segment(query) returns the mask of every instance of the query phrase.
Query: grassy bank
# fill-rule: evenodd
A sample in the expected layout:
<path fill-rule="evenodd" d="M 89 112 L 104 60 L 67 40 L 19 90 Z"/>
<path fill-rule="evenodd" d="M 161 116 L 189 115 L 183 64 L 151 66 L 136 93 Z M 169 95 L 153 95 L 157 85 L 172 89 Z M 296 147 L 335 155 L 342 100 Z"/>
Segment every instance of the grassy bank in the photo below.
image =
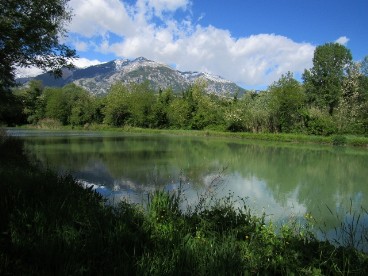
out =
<path fill-rule="evenodd" d="M 281 142 L 289 143 L 322 144 L 340 146 L 346 146 L 363 147 L 368 148 L 368 137 L 363 136 L 345 135 L 319 136 L 314 135 L 282 133 L 260 133 L 238 132 L 229 132 L 210 130 L 189 130 L 167 129 L 160 129 L 140 128 L 128 126 L 122 127 L 114 127 L 98 124 L 94 124 L 84 127 L 77 127 L 56 125 L 48 125 L 34 126 L 30 125 L 22 126 L 22 128 L 35 128 L 40 129 L 63 130 L 95 131 L 106 131 L 131 133 L 154 134 L 175 135 L 184 136 L 207 137 L 218 137 L 238 139 L 242 139 Z"/>
<path fill-rule="evenodd" d="M 51 171 L 43 170 L 28 160 L 23 152 L 21 143 L 17 140 L 5 139 L 0 143 L 0 177 L 1 181 L 0 206 L 1 225 L 0 234 L 0 275 L 72 275 L 76 274 L 99 275 L 204 275 L 291 274 L 321 275 L 332 274 L 340 275 L 349 274 L 364 275 L 368 268 L 368 256 L 352 248 L 336 247 L 327 242 L 318 242 L 309 230 L 311 225 L 288 224 L 277 229 L 271 224 L 265 222 L 264 217 L 254 217 L 245 205 L 241 208 L 235 208 L 233 197 L 215 200 L 208 196 L 202 196 L 197 205 L 184 212 L 179 206 L 185 195 L 158 191 L 150 195 L 146 209 L 140 206 L 124 202 L 115 207 L 105 205 L 102 197 L 91 190 L 82 189 L 71 176 L 58 176 Z"/>

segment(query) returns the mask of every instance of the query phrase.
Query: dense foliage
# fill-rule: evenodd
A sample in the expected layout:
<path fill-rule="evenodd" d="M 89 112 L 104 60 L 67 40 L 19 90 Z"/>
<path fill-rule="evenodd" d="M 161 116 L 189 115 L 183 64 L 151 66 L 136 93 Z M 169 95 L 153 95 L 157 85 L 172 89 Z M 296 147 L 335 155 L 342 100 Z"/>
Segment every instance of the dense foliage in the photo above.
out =
<path fill-rule="evenodd" d="M 25 156 L 21 143 L 16 140 L 9 140 L 0 135 L 0 190 L 0 275 L 7 275 L 210 275 L 247 275 L 251 274 L 272 275 L 290 274 L 325 275 L 343 275 L 347 274 L 364 275 L 368 269 L 368 255 L 348 247 L 336 247 L 327 242 L 317 241 L 310 231 L 312 221 L 310 214 L 305 218 L 310 222 L 305 225 L 291 222 L 278 228 L 270 223 L 266 223 L 264 217 L 255 217 L 245 205 L 235 202 L 232 196 L 219 200 L 212 199 L 210 192 L 200 196 L 198 205 L 189 206 L 186 212 L 181 207 L 185 202 L 183 194 L 158 191 L 150 195 L 146 208 L 126 202 L 114 207 L 105 204 L 101 196 L 89 189 L 84 189 L 69 176 L 58 176 L 50 171 L 40 169 Z"/>
<path fill-rule="evenodd" d="M 129 126 L 147 128 L 156 128 L 229 131 L 236 132 L 269 133 L 295 133 L 319 135 L 346 134 L 368 135 L 368 57 L 360 63 L 354 63 L 349 50 L 342 45 L 331 43 L 316 47 L 312 68 L 303 73 L 303 83 L 298 82 L 289 71 L 265 91 L 257 92 L 248 92 L 241 96 L 224 97 L 206 93 L 206 83 L 199 81 L 182 93 L 176 94 L 170 89 L 154 91 L 147 82 L 138 84 L 115 83 L 104 97 L 95 97 L 72 83 L 62 88 L 43 88 L 41 82 L 33 81 L 25 87 L 13 90 L 12 98 L 13 104 L 2 106 L 3 114 L 17 114 L 17 116 L 3 116 L 0 120 L 14 124 L 29 123 L 49 127 L 67 125 L 88 127 L 92 124 L 104 124 L 114 127 Z"/>
<path fill-rule="evenodd" d="M 22 116 L 22 108 L 29 108 L 29 102 L 27 107 L 22 107 L 22 103 L 19 98 L 14 97 L 9 91 L 15 84 L 15 71 L 17 67 L 22 67 L 35 66 L 42 69 L 52 71 L 55 76 L 61 76 L 63 67 L 72 67 L 71 58 L 75 57 L 76 52 L 65 45 L 59 42 L 61 37 L 65 36 L 65 24 L 71 20 L 71 13 L 67 4 L 68 0 L 0 0 L 0 123 L 5 123 L 9 125 L 24 123 Z M 29 112 L 25 109 L 25 113 Z"/>
<path fill-rule="evenodd" d="M 305 71 L 303 76 L 307 90 L 308 99 L 310 103 L 314 103 L 321 108 L 327 107 L 329 114 L 332 115 L 336 107 L 338 106 L 341 95 L 343 91 L 343 82 L 348 73 L 349 68 L 352 62 L 352 56 L 349 49 L 337 43 L 329 43 L 318 47 L 317 47 L 314 54 L 313 63 L 313 68 Z"/>
<path fill-rule="evenodd" d="M 2 0 L 0 3 L 0 94 L 14 85 L 15 71 L 16 66 L 21 67 L 36 66 L 42 69 L 54 71 L 57 75 L 61 75 L 61 71 L 64 66 L 72 66 L 69 59 L 75 56 L 75 51 L 64 44 L 59 43 L 60 37 L 65 34 L 64 26 L 71 18 L 71 14 L 67 5 L 68 0 Z"/>

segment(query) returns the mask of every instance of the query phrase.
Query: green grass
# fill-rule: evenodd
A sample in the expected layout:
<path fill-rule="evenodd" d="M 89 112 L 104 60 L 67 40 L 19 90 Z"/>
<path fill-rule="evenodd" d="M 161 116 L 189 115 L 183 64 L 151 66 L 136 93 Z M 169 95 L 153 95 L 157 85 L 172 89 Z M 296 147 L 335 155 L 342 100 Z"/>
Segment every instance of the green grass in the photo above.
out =
<path fill-rule="evenodd" d="M 318 144 L 339 146 L 368 147 L 368 137 L 364 136 L 348 135 L 321 136 L 293 133 L 260 133 L 238 132 L 229 132 L 210 130 L 191 130 L 169 129 L 154 129 L 133 127 L 129 126 L 119 127 L 113 127 L 101 124 L 92 124 L 85 127 L 62 126 L 49 128 L 45 125 L 36 128 L 65 130 L 90 131 L 98 131 L 121 132 L 125 133 L 148 134 L 175 135 L 180 136 L 203 137 L 212 137 L 236 139 L 247 140 L 255 140 L 288 143 L 311 144 Z M 36 127 L 29 125 L 23 126 L 21 128 L 34 128 Z"/>
<path fill-rule="evenodd" d="M 286 275 L 290 274 L 305 275 L 342 275 L 349 274 L 364 275 L 368 269 L 368 255 L 358 251 L 351 247 L 336 247 L 328 242 L 317 241 L 310 230 L 311 224 L 301 225 L 297 223 L 291 223 L 278 227 L 265 222 L 265 216 L 254 216 L 242 201 L 236 201 L 232 195 L 221 199 L 215 199 L 209 194 L 202 195 L 197 205 L 181 208 L 186 204 L 185 195 L 181 191 L 174 193 L 159 191 L 150 194 L 146 207 L 124 202 L 115 207 L 106 205 L 103 198 L 91 190 L 81 188 L 71 176 L 59 176 L 50 171 L 41 169 L 35 164 L 30 164 L 23 152 L 22 145 L 18 140 L 6 139 L 0 143 L 0 213 L 1 217 L 0 234 L 0 275 L 7 275 L 208 275 Z"/>

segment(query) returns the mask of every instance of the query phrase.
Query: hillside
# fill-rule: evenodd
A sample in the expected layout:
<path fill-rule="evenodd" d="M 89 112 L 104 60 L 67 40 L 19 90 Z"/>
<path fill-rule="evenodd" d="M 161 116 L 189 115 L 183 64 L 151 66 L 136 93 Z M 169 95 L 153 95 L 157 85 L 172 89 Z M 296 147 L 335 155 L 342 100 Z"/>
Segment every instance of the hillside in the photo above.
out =
<path fill-rule="evenodd" d="M 238 86 L 234 83 L 217 76 L 201 72 L 182 72 L 171 68 L 170 66 L 147 59 L 142 56 L 133 60 L 124 59 L 126 60 L 119 59 L 86 68 L 76 68 L 71 70 L 65 69 L 62 78 L 56 79 L 51 75 L 47 73 L 42 74 L 33 78 L 26 78 L 18 79 L 18 82 L 25 83 L 32 79 L 42 80 L 45 86 L 52 86 L 61 87 L 72 82 L 82 87 L 96 95 L 102 95 L 106 93 L 112 84 L 117 82 L 132 83 L 140 83 L 148 80 L 152 88 L 156 90 L 163 89 L 171 87 L 176 92 L 181 92 L 196 81 L 203 78 L 207 83 L 207 92 L 223 96 L 230 96 L 244 93 L 244 89 Z"/>

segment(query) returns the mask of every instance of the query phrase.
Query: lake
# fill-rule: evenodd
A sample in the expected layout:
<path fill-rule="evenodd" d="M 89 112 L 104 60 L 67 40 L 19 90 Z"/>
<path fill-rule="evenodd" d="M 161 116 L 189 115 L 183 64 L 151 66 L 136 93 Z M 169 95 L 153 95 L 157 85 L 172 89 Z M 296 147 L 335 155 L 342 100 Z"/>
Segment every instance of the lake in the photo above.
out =
<path fill-rule="evenodd" d="M 267 219 L 279 224 L 289 220 L 303 221 L 306 215 L 312 214 L 315 219 L 315 231 L 320 238 L 325 237 L 347 243 L 352 239 L 343 231 L 350 225 L 355 226 L 354 234 L 357 241 L 361 235 L 368 235 L 368 153 L 367 149 L 313 145 L 267 142 L 205 137 L 185 137 L 161 135 L 128 134 L 103 132 L 45 131 L 8 129 L 8 133 L 23 140 L 27 154 L 34 160 L 61 173 L 70 173 L 87 186 L 93 186 L 113 204 L 125 199 L 142 204 L 147 198 L 147 194 L 155 189 L 176 190 L 181 186 L 184 191 L 186 205 L 194 205 L 203 193 L 220 198 L 232 194 L 235 200 L 239 197 L 244 198 L 247 206 L 256 214 L 266 213 Z M 355 244 L 367 251 L 367 240 L 364 244 Z"/>

